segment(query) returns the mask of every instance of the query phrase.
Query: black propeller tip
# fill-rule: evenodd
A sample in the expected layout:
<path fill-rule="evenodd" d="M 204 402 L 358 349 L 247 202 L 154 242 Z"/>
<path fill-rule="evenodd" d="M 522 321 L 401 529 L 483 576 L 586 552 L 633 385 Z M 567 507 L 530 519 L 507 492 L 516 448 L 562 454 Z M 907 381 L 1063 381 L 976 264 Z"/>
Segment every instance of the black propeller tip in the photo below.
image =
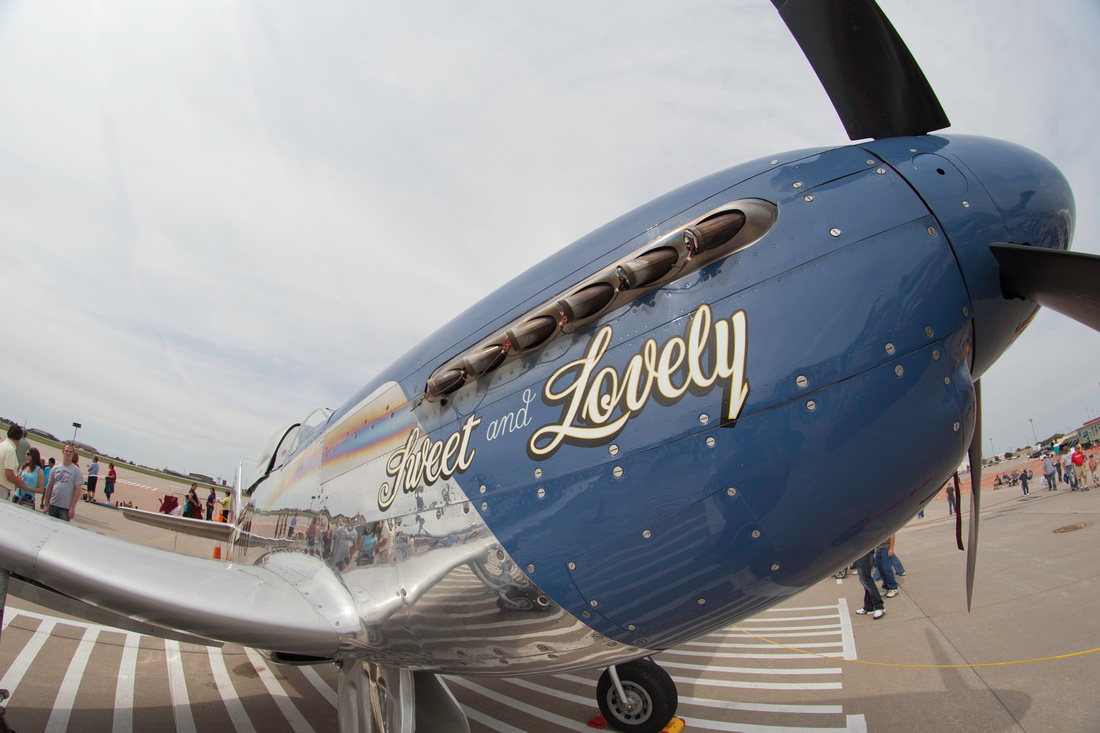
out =
<path fill-rule="evenodd" d="M 950 123 L 926 78 L 903 41 L 874 0 L 771 0 L 807 57 L 831 100 L 852 140 L 918 135 L 947 127 Z"/>

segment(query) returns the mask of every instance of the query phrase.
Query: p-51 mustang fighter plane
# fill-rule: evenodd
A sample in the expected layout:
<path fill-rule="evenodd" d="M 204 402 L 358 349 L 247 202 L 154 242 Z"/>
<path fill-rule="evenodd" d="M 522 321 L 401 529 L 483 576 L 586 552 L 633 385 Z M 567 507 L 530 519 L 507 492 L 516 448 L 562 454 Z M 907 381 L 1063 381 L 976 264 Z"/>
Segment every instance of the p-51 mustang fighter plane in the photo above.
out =
<path fill-rule="evenodd" d="M 462 711 L 437 675 L 513 675 L 606 666 L 596 693 L 601 711 L 621 731 L 658 731 L 676 711 L 676 686 L 648 656 L 762 611 L 819 581 L 889 535 L 927 504 L 970 450 L 974 470 L 968 566 L 968 598 L 975 568 L 980 471 L 980 378 L 1029 323 L 1041 303 L 1099 328 L 1098 258 L 1068 252 L 1076 217 L 1069 184 L 1047 160 L 1017 145 L 976 137 L 928 135 L 949 124 L 928 82 L 873 0 L 773 0 L 828 92 L 852 139 L 871 142 L 786 153 L 739 165 L 673 191 L 615 220 L 534 267 L 447 324 L 334 411 L 320 410 L 274 436 L 243 492 L 229 564 L 125 546 L 126 568 L 89 571 L 81 558 L 120 543 L 7 505 L 0 507 L 0 567 L 62 594 L 155 626 L 263 649 L 278 663 L 338 663 L 342 731 L 468 730 Z M 891 456 L 889 463 L 867 462 L 866 455 Z"/>

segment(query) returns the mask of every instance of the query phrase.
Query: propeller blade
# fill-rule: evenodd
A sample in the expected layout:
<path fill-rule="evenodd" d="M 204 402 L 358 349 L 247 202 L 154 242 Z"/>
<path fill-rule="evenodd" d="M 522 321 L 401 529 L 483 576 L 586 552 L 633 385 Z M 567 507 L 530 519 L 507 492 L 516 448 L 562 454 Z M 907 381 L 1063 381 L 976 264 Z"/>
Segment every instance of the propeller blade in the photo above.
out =
<path fill-rule="evenodd" d="M 1005 296 L 1022 298 L 1052 309 L 1100 332 L 1100 267 L 1100 256 L 1083 253 L 1006 243 L 993 243 L 989 248 L 1000 266 L 1002 292 Z"/>
<path fill-rule="evenodd" d="M 874 0 L 772 0 L 824 87 L 852 140 L 918 135 L 947 127 L 950 123 L 926 78 L 902 40 Z"/>
<path fill-rule="evenodd" d="M 980 380 L 974 382 L 976 406 L 975 431 L 968 453 L 971 471 L 971 496 L 967 553 L 966 586 L 968 612 L 971 610 L 977 551 L 980 509 L 980 487 L 982 467 L 981 450 L 981 411 Z"/>

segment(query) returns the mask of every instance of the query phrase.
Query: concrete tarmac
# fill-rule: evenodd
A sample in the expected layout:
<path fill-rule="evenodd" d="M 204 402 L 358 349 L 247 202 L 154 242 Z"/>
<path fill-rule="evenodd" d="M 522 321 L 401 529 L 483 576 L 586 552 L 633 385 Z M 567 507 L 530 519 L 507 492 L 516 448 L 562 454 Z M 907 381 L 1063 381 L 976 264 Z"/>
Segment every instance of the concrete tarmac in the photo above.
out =
<path fill-rule="evenodd" d="M 677 681 L 687 731 L 843 730 L 848 731 L 1100 731 L 1100 562 L 1100 492 L 1047 491 L 1037 485 L 1027 498 L 1016 488 L 985 491 L 973 611 L 966 612 L 965 555 L 955 547 L 955 523 L 939 500 L 898 534 L 896 548 L 907 570 L 881 621 L 854 614 L 864 595 L 854 573 L 841 580 L 830 578 L 754 619 L 657 656 Z M 235 730 L 335 731 L 335 668 L 271 668 L 256 654 L 238 647 L 209 648 L 115 631 L 38 608 L 18 598 L 9 598 L 0 650 L 0 686 L 13 690 L 6 719 L 16 731 Z M 466 709 L 474 731 L 584 731 L 597 710 L 593 697 L 598 670 L 583 673 L 521 678 L 448 678 L 449 686 Z M 187 554 L 210 556 L 212 543 L 129 522 L 112 508 L 80 504 L 76 524 Z M 125 562 L 125 558 L 89 558 L 89 564 Z M 963 497 L 964 540 L 969 500 Z"/>

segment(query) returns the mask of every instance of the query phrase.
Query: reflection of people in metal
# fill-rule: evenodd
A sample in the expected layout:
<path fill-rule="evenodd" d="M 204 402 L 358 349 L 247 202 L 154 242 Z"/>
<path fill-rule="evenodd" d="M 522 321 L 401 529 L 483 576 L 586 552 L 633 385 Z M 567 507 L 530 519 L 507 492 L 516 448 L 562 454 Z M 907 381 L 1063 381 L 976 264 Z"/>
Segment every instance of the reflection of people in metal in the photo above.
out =
<path fill-rule="evenodd" d="M 345 525 L 343 522 L 339 522 L 334 535 L 333 566 L 336 571 L 343 571 L 350 563 L 352 550 L 355 545 L 356 539 L 356 533 Z"/>

